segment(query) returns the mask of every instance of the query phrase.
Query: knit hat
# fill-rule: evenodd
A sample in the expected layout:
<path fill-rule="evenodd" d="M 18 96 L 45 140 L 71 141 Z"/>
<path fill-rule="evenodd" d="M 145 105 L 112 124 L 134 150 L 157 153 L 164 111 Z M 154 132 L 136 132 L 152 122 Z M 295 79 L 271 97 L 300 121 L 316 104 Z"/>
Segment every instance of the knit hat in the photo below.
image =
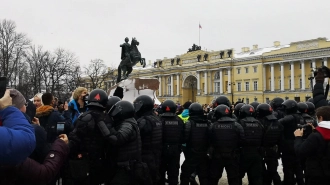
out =
<path fill-rule="evenodd" d="M 21 108 L 25 105 L 26 101 L 25 97 L 17 90 L 15 89 L 11 89 L 10 91 L 10 95 L 12 98 L 12 102 L 13 106 L 14 106 L 19 109 Z"/>
<path fill-rule="evenodd" d="M 192 103 L 188 101 L 186 102 L 185 102 L 183 106 L 184 108 L 185 109 L 189 109 L 189 107 Z"/>

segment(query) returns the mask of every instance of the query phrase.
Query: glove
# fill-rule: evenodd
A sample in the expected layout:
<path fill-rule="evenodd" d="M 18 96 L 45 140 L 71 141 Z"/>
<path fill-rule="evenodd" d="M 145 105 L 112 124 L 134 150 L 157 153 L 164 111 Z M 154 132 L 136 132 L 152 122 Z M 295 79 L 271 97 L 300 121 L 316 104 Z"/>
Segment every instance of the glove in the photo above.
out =
<path fill-rule="evenodd" d="M 322 83 L 323 85 L 324 82 L 324 78 L 325 80 L 324 75 L 324 74 L 321 68 L 319 68 L 315 77 L 316 84 L 317 83 Z"/>

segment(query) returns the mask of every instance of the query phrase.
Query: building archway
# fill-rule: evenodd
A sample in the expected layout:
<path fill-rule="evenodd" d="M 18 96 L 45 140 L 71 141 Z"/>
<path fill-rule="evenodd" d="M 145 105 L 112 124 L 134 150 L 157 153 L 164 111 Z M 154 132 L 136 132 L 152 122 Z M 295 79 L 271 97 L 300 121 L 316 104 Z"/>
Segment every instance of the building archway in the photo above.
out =
<path fill-rule="evenodd" d="M 191 100 L 192 102 L 196 102 L 197 86 L 198 81 L 196 77 L 192 75 L 190 75 L 186 77 L 183 82 L 183 93 L 182 98 L 183 96 L 183 101 L 187 101 Z"/>

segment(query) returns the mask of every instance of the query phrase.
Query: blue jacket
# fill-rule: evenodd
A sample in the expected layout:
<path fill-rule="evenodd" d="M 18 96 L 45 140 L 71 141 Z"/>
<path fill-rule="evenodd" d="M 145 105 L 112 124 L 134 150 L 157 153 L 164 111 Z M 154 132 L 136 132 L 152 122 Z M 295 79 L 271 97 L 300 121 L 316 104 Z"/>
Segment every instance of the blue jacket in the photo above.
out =
<path fill-rule="evenodd" d="M 74 99 L 70 101 L 68 105 L 70 114 L 70 117 L 71 119 L 73 125 L 75 121 L 76 121 L 80 114 L 80 112 L 78 108 L 77 102 Z M 87 109 L 86 110 L 87 112 Z"/>
<path fill-rule="evenodd" d="M 0 111 L 0 165 L 14 165 L 18 164 L 22 162 L 32 153 L 35 148 L 36 144 L 35 134 L 33 128 L 20 110 L 12 106 L 11 106 Z"/>

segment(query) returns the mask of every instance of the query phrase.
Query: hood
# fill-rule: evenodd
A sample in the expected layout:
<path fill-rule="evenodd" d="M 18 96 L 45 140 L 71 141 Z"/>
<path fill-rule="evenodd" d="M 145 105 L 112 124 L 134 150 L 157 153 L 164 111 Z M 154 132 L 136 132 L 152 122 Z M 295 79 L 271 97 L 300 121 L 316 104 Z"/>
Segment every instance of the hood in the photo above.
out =
<path fill-rule="evenodd" d="M 52 106 L 46 105 L 44 105 L 40 107 L 36 110 L 36 117 L 40 118 L 41 117 L 45 116 L 49 116 L 52 111 L 53 113 L 54 108 Z"/>
<path fill-rule="evenodd" d="M 183 118 L 190 116 L 189 115 L 189 109 L 184 109 L 182 113 L 181 114 Z"/>
<path fill-rule="evenodd" d="M 330 141 L 330 121 L 323 121 L 319 123 L 318 122 L 318 127 L 316 127 L 316 129 L 322 136 L 326 141 Z"/>

